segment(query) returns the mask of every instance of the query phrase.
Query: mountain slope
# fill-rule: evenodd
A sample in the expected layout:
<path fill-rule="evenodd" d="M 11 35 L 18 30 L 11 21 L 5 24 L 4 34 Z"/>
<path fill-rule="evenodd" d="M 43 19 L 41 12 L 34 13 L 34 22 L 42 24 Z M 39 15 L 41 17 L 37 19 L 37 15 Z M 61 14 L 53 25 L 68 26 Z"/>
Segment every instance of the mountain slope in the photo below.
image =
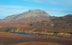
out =
<path fill-rule="evenodd" d="M 13 23 L 13 22 L 15 23 L 18 22 L 16 23 L 20 22 L 18 23 L 24 22 L 28 22 L 26 21 L 31 22 L 40 21 L 44 20 L 48 20 L 49 22 L 50 18 L 50 15 L 44 11 L 42 10 L 29 10 L 29 11 L 16 15 L 9 16 L 2 20 L 4 21 L 1 22 L 9 23 Z"/>
<path fill-rule="evenodd" d="M 68 15 L 61 17 L 57 17 L 53 19 L 52 20 L 55 27 L 57 31 L 66 32 L 72 32 L 71 28 L 72 30 L 72 14 L 68 14 Z"/>
<path fill-rule="evenodd" d="M 0 29 L 0 31 L 5 31 L 6 29 L 7 33 L 9 31 L 13 32 L 11 31 L 12 29 L 14 33 L 15 32 L 18 32 L 16 31 L 22 32 L 27 30 L 27 32 L 30 31 L 30 32 L 33 31 L 38 31 L 36 32 L 41 31 L 42 32 L 43 30 L 43 32 L 47 31 L 58 32 L 72 32 L 71 28 L 72 30 L 72 14 L 71 14 L 61 17 L 50 16 L 49 14 L 44 11 L 40 10 L 29 10 L 29 11 L 16 15 L 9 16 L 4 19 L 0 21 L 0 28 L 4 28 L 2 29 Z"/>

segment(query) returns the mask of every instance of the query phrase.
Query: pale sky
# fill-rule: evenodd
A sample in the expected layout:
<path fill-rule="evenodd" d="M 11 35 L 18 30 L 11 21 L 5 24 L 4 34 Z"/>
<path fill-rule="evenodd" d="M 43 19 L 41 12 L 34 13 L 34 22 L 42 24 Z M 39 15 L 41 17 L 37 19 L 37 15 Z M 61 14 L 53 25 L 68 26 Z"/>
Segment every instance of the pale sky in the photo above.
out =
<path fill-rule="evenodd" d="M 72 14 L 72 0 L 0 0 L 0 18 L 5 18 L 6 16 L 10 16 L 10 15 L 22 13 L 29 10 L 40 9 L 45 11 L 51 15 L 54 16 L 63 16 L 68 14 Z"/>

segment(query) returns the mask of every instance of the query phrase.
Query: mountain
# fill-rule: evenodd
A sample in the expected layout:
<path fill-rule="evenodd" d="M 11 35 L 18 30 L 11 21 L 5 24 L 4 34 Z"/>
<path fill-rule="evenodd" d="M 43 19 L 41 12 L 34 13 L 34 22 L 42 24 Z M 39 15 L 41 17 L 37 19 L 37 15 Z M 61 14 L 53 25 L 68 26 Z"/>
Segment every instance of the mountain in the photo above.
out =
<path fill-rule="evenodd" d="M 38 21 L 47 20 L 49 21 L 50 19 L 50 15 L 46 12 L 42 10 L 36 9 L 38 10 L 30 10 L 26 12 L 20 14 L 9 16 L 3 19 L 2 22 L 5 23 L 22 23 L 20 22 L 24 23 L 27 22 L 25 23 L 30 22 L 34 22 Z"/>
<path fill-rule="evenodd" d="M 72 30 L 72 14 L 69 14 L 65 16 L 60 17 L 52 16 L 51 16 L 46 12 L 42 10 L 36 9 L 38 10 L 30 10 L 20 14 L 14 15 L 12 15 L 0 20 L 0 29 L 1 27 L 0 31 L 1 31 L 5 32 L 3 31 L 8 32 L 19 32 L 28 31 L 26 32 L 31 31 L 29 32 L 34 31 L 38 31 L 36 32 L 40 31 L 44 31 L 43 32 L 47 31 L 56 32 L 72 32 L 71 28 Z"/>
<path fill-rule="evenodd" d="M 53 23 L 54 24 L 56 29 L 58 30 L 56 31 L 67 32 L 72 32 L 71 28 L 72 30 L 72 14 L 68 14 L 68 15 L 60 17 L 55 17 L 57 18 L 52 19 Z"/>

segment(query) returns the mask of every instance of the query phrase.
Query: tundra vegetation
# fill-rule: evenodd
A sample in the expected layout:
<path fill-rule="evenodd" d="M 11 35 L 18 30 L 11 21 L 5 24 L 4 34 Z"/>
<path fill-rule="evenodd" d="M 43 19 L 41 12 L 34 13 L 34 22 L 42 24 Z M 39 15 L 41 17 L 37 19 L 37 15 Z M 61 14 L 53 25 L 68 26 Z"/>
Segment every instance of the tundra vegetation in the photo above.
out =
<path fill-rule="evenodd" d="M 39 10 L 32 10 L 28 11 L 24 13 L 16 15 L 9 16 L 4 19 L 0 20 L 0 44 L 3 45 L 12 45 L 10 44 L 14 45 L 18 44 L 16 45 L 34 45 L 30 43 L 34 42 L 35 43 L 33 44 L 38 43 L 38 45 L 40 44 L 41 45 L 46 45 L 44 44 L 48 45 L 46 44 L 51 45 L 55 45 L 53 44 L 58 45 L 72 45 L 72 14 L 70 15 L 65 16 L 61 17 L 55 17 L 51 16 L 47 13 L 45 11 Z M 38 34 L 35 36 L 28 36 L 15 34 L 14 32 L 21 33 L 25 33 Z M 5 33 L 2 33 L 3 32 Z"/>
<path fill-rule="evenodd" d="M 0 30 L 2 32 L 11 32 L 12 34 L 12 32 L 25 33 L 29 33 L 41 35 L 51 36 L 62 37 L 72 37 L 72 35 L 71 31 L 68 32 L 69 29 L 70 31 L 69 27 L 66 28 L 65 24 L 61 23 L 50 22 L 46 21 L 42 21 L 42 22 L 31 23 L 27 24 L 21 24 L 23 25 L 19 24 L 12 24 L 5 27 L 1 27 Z M 56 27 L 59 26 L 59 28 Z M 60 25 L 61 25 L 61 26 L 60 27 Z"/>

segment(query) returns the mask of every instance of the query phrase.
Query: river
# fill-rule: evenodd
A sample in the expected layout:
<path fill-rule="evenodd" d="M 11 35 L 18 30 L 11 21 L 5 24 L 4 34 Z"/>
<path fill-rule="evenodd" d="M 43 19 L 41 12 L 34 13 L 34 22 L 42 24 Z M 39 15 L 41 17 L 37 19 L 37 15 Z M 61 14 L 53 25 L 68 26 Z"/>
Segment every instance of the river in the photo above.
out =
<path fill-rule="evenodd" d="M 27 36 L 37 36 L 38 34 L 27 33 L 23 33 L 15 32 L 11 32 L 13 33 L 22 35 Z"/>

